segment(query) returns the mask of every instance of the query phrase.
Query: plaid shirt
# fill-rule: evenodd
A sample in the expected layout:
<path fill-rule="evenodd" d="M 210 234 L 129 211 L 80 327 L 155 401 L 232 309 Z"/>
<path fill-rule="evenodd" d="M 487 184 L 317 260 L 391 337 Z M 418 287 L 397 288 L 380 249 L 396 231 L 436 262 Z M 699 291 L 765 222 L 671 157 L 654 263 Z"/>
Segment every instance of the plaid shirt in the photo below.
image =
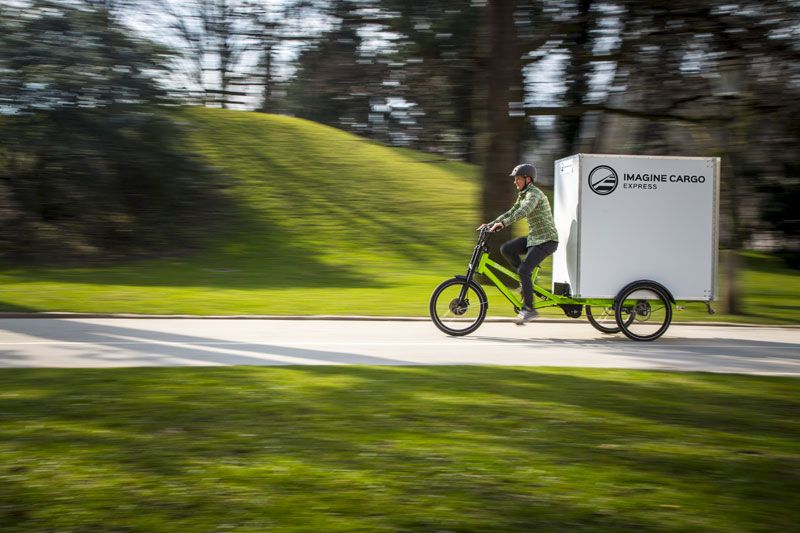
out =
<path fill-rule="evenodd" d="M 549 202 L 545 194 L 533 184 L 530 184 L 519 193 L 516 202 L 509 210 L 495 219 L 492 223 L 500 222 L 506 227 L 526 217 L 529 225 L 529 233 L 527 237 L 527 246 L 535 246 L 547 241 L 558 241 L 558 234 L 553 219 Z"/>

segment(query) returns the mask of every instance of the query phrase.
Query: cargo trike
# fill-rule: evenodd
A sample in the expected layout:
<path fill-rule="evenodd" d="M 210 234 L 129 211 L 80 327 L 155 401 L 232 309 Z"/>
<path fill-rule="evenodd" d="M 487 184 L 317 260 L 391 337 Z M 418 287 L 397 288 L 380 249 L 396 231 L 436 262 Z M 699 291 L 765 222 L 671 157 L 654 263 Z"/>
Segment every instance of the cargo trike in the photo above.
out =
<path fill-rule="evenodd" d="M 533 273 L 536 309 L 559 306 L 568 317 L 577 318 L 585 314 L 592 326 L 604 334 L 622 333 L 635 341 L 652 341 L 663 335 L 669 326 L 675 309 L 679 309 L 687 302 L 704 302 L 709 312 L 717 294 L 717 267 L 720 158 L 703 157 L 649 156 L 601 154 L 577 154 L 554 162 L 553 210 L 559 245 L 553 256 L 551 291 L 536 284 L 537 268 Z M 517 274 L 490 259 L 487 253 L 488 232 L 482 230 L 466 272 L 442 283 L 434 291 L 430 301 L 430 315 L 437 327 L 449 335 L 466 335 L 476 330 L 485 319 L 488 307 L 486 293 L 477 281 L 494 284 L 516 311 L 523 305 L 520 295 L 499 280 L 498 272 L 518 281 Z"/>
<path fill-rule="evenodd" d="M 663 335 L 671 323 L 675 302 L 667 288 L 653 280 L 636 280 L 627 284 L 614 299 L 577 298 L 551 292 L 536 284 L 539 267 L 532 273 L 536 309 L 559 306 L 568 317 L 579 318 L 584 310 L 588 321 L 600 332 L 610 334 L 621 332 L 631 339 L 638 341 L 652 341 Z M 487 228 L 482 228 L 465 275 L 458 275 L 441 283 L 433 292 L 430 301 L 430 315 L 435 325 L 446 334 L 454 336 L 468 335 L 478 329 L 487 316 L 488 300 L 486 293 L 476 279 L 476 275 L 480 275 L 494 285 L 511 304 L 517 313 L 522 306 L 522 297 L 516 290 L 508 288 L 497 276 L 495 270 L 519 282 L 518 275 L 489 258 L 487 243 L 491 233 Z"/>

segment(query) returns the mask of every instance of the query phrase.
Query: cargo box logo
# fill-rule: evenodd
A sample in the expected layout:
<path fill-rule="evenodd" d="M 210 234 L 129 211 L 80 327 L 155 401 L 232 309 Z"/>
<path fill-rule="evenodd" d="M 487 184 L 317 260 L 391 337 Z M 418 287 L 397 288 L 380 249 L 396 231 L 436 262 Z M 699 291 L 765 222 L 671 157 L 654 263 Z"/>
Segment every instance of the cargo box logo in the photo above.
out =
<path fill-rule="evenodd" d="M 619 180 L 618 176 L 615 170 L 608 166 L 605 165 L 601 165 L 596 167 L 590 172 L 588 180 L 592 191 L 599 195 L 607 195 L 612 193 L 617 187 Z"/>

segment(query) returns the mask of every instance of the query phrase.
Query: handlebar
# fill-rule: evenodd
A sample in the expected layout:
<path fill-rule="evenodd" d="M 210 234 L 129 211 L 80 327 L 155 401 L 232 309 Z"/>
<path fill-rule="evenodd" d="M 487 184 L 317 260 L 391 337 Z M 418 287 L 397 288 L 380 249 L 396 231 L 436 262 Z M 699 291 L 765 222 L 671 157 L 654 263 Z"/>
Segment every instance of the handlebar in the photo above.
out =
<path fill-rule="evenodd" d="M 479 244 L 484 243 L 487 241 L 489 237 L 493 232 L 491 231 L 489 226 L 484 226 L 486 227 L 481 228 L 479 234 Z"/>
<path fill-rule="evenodd" d="M 496 233 L 492 231 L 491 232 L 490 226 L 487 225 L 480 229 L 481 236 L 485 235 L 483 234 L 487 234 Z"/>

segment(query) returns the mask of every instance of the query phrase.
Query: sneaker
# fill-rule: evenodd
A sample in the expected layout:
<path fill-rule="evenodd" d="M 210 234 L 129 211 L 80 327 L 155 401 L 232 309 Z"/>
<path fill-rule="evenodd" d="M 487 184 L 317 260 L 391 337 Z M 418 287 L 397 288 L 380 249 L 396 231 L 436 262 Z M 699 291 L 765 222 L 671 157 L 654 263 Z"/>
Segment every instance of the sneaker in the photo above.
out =
<path fill-rule="evenodd" d="M 516 325 L 522 325 L 535 319 L 539 316 L 538 312 L 534 309 L 527 309 L 523 308 L 519 313 L 517 317 L 514 321 Z"/>

